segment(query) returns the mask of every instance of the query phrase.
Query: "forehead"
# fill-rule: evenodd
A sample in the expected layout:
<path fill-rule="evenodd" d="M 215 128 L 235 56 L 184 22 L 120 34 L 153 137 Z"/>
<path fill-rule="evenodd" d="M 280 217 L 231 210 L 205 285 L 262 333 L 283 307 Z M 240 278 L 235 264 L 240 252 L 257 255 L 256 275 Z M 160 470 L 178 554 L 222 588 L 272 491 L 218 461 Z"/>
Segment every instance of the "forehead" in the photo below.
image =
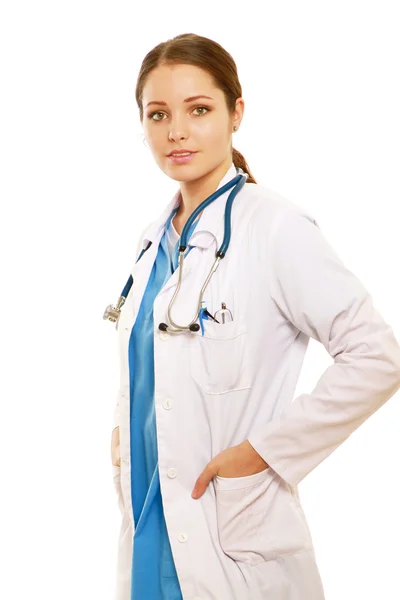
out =
<path fill-rule="evenodd" d="M 174 65 L 165 65 L 157 67 L 151 71 L 147 78 L 143 90 L 142 98 L 144 107 L 149 101 L 174 101 L 179 102 L 190 96 L 204 93 L 214 98 L 220 97 L 221 91 L 216 87 L 210 74 L 202 68 L 196 66 L 183 64 L 178 64 Z"/>

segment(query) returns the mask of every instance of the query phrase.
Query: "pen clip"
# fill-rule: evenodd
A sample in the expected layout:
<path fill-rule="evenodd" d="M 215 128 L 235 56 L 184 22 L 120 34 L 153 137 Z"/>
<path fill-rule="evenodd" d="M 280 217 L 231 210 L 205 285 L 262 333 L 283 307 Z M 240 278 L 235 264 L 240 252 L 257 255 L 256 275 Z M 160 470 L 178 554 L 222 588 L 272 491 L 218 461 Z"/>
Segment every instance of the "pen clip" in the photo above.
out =
<path fill-rule="evenodd" d="M 206 309 L 204 311 L 205 316 L 206 315 L 214 321 L 218 323 L 220 322 Z"/>

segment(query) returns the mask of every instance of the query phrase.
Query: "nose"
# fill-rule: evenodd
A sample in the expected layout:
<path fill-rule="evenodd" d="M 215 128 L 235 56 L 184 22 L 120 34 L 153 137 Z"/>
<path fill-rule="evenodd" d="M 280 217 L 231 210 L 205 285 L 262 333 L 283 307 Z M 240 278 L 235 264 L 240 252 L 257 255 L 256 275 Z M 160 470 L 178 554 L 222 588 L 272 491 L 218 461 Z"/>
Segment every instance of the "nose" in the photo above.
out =
<path fill-rule="evenodd" d="M 187 134 L 181 133 L 183 132 L 174 131 L 170 131 L 169 136 L 169 140 L 171 141 L 182 140 L 187 139 Z"/>
<path fill-rule="evenodd" d="M 169 134 L 169 140 L 174 141 L 180 140 L 187 139 L 187 133 L 184 126 L 181 125 L 179 121 L 175 119 L 174 124 L 171 123 Z"/>

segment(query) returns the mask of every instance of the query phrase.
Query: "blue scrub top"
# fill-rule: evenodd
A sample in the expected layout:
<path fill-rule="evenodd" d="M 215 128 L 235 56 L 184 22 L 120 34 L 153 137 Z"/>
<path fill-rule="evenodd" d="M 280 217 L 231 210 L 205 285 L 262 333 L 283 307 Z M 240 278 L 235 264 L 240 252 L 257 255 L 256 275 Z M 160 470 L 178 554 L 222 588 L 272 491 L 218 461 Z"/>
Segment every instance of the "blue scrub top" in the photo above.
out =
<path fill-rule="evenodd" d="M 132 558 L 131 600 L 142 600 L 146 598 L 153 600 L 183 600 L 172 554 L 165 522 L 159 480 L 157 439 L 154 400 L 154 337 L 153 304 L 156 297 L 178 266 L 178 243 L 171 257 L 168 246 L 167 231 L 178 208 L 175 208 L 167 220 L 164 231 L 141 304 L 138 316 L 131 332 L 129 343 L 130 411 L 130 433 L 131 483 L 132 503 L 135 528 Z M 189 230 L 188 241 L 196 226 L 198 217 Z M 189 253 L 192 248 L 189 243 L 185 256 Z"/>

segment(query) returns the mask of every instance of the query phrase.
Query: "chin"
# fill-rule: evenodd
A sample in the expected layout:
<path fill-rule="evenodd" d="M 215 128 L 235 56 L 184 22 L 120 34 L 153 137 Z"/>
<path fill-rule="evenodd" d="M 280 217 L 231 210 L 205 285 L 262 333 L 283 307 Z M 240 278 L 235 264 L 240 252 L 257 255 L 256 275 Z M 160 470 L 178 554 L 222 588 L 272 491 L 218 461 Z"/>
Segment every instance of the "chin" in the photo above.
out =
<path fill-rule="evenodd" d="M 210 171 L 206 169 L 202 169 L 197 165 L 172 165 L 170 163 L 164 171 L 167 176 L 176 181 L 183 182 L 189 182 L 200 178 L 207 174 Z"/>

